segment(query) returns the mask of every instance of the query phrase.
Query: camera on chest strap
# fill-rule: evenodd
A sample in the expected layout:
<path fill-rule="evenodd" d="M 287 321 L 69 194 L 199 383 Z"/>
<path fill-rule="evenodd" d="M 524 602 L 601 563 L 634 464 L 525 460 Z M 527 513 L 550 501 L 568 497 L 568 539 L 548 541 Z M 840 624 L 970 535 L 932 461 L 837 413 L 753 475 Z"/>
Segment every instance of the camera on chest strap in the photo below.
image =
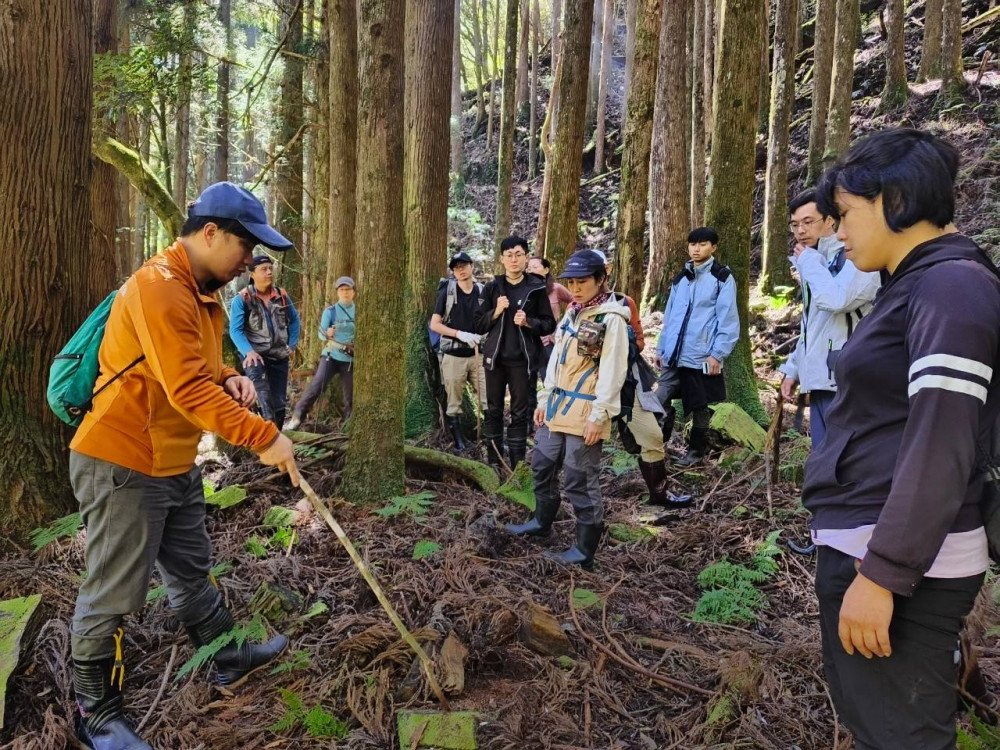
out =
<path fill-rule="evenodd" d="M 576 332 L 577 346 L 577 354 L 583 357 L 589 357 L 595 359 L 599 358 L 601 354 L 603 346 L 606 328 L 606 324 L 596 322 L 592 320 L 586 320 L 581 322 Z"/>

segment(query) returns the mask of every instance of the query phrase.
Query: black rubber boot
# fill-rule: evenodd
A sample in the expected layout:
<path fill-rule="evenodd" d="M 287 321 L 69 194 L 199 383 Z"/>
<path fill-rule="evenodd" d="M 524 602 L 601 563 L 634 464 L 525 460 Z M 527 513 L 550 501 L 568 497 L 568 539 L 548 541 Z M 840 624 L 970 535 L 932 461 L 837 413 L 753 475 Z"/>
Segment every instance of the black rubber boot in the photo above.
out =
<path fill-rule="evenodd" d="M 551 531 L 551 527 L 558 512 L 559 506 L 558 495 L 552 502 L 546 503 L 537 502 L 533 516 L 523 524 L 505 524 L 505 530 L 518 536 L 548 537 Z"/>
<path fill-rule="evenodd" d="M 446 421 L 452 436 L 454 444 L 456 450 L 461 451 L 465 451 L 468 447 L 463 437 L 460 419 L 458 416 L 447 416 Z"/>
<path fill-rule="evenodd" d="M 91 750 L 152 750 L 152 746 L 136 734 L 124 714 L 122 689 L 124 668 L 121 661 L 110 657 L 99 661 L 74 661 L 74 687 L 80 714 L 77 718 L 77 736 L 82 746 Z"/>
<path fill-rule="evenodd" d="M 217 671 L 216 680 L 219 685 L 230 688 L 234 688 L 243 683 L 252 673 L 276 660 L 288 645 L 288 638 L 283 635 L 277 635 L 265 644 L 256 645 L 244 642 L 241 646 L 233 642 L 219 650 L 213 658 Z M 223 634 L 229 633 L 236 626 L 227 607 L 221 602 L 210 616 L 195 626 L 185 626 L 189 637 L 196 647 L 207 645 Z"/>
<path fill-rule="evenodd" d="M 671 438 L 676 418 L 676 411 L 673 407 L 669 405 L 665 407 L 665 412 L 661 421 L 661 429 L 664 446 L 664 448 Z"/>
<path fill-rule="evenodd" d="M 664 461 L 659 461 L 648 463 L 641 460 L 638 461 L 641 473 L 649 491 L 649 503 L 653 505 L 666 506 L 670 505 L 667 495 L 666 486 L 667 476 Z"/>
<path fill-rule="evenodd" d="M 703 459 L 706 454 L 708 430 L 704 428 L 693 427 L 691 433 L 688 450 L 685 456 L 677 461 L 678 465 L 686 467 L 695 465 Z"/>
<path fill-rule="evenodd" d="M 543 553 L 546 558 L 565 565 L 579 565 L 585 570 L 591 570 L 601 535 L 603 531 L 603 526 L 583 524 L 578 522 L 576 528 L 576 545 L 561 553 L 549 552 Z"/>
<path fill-rule="evenodd" d="M 508 454 L 510 462 L 510 468 L 513 472 L 519 464 L 525 461 L 526 451 L 526 445 L 522 443 L 523 444 L 508 443 Z"/>

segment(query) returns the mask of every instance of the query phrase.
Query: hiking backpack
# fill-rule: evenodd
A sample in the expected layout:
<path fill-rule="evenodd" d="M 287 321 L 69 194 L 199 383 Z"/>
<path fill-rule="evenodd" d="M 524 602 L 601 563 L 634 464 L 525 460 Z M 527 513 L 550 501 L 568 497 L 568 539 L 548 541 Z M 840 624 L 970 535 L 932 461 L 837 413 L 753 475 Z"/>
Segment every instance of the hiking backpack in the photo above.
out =
<path fill-rule="evenodd" d="M 457 300 L 457 281 L 454 278 L 450 279 L 441 279 L 438 288 L 439 294 L 442 289 L 447 288 L 444 314 L 442 316 L 442 322 L 447 324 L 450 319 L 450 315 Z M 432 350 L 436 353 L 447 353 L 453 344 L 450 342 L 445 342 L 446 347 L 442 347 L 442 336 L 438 333 L 432 330 L 428 324 L 429 336 Z M 481 296 L 484 285 L 478 282 L 474 282 L 475 292 Z"/>
<path fill-rule="evenodd" d="M 145 359 L 145 355 L 141 355 L 112 377 L 95 392 L 94 387 L 100 374 L 99 353 L 113 301 L 119 290 L 115 290 L 109 294 L 87 318 L 55 358 L 50 368 L 47 398 L 49 406 L 60 420 L 71 426 L 78 426 L 87 412 L 91 409 L 94 398 L 131 369 Z"/>

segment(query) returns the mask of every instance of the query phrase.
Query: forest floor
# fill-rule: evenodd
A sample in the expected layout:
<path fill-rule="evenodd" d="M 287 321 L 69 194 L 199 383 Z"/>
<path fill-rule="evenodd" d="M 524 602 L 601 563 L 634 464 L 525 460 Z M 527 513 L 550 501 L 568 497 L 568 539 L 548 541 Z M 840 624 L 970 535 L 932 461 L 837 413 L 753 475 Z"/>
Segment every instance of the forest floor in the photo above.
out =
<path fill-rule="evenodd" d="M 405 623 L 435 656 L 449 632 L 467 648 L 464 691 L 451 698 L 451 709 L 478 713 L 480 749 L 845 748 L 852 744 L 835 718 L 822 676 L 817 605 L 812 589 L 815 559 L 789 554 L 783 542 L 807 539 L 807 522 L 795 484 L 805 453 L 803 436 L 785 433 L 781 481 L 774 489 L 771 521 L 761 456 L 729 450 L 691 471 L 671 470 L 671 490 L 695 496 L 694 506 L 654 521 L 634 460 L 609 440 L 602 471 L 609 529 L 592 573 L 562 568 L 540 554 L 572 544 L 573 523 L 566 509 L 549 540 L 539 543 L 515 539 L 498 526 L 525 517 L 525 509 L 507 499 L 482 492 L 454 477 L 411 472 L 406 489 L 411 501 L 385 514 L 333 500 L 330 507 L 378 578 Z M 282 584 L 301 597 L 285 619 L 264 619 L 268 630 L 290 633 L 291 644 L 277 672 L 265 672 L 232 693 L 211 686 L 207 666 L 179 678 L 181 668 L 194 654 L 154 579 L 147 608 L 126 620 L 127 707 L 155 748 L 226 750 L 238 748 L 397 748 L 395 711 L 404 707 L 435 708 L 424 678 L 409 676 L 413 659 L 332 532 L 302 503 L 303 495 L 251 459 L 204 451 L 202 469 L 215 488 L 241 485 L 250 491 L 242 504 L 208 513 L 220 586 L 239 621 L 252 620 L 247 605 L 262 582 Z M 27 657 L 27 668 L 11 679 L 0 749 L 43 750 L 71 747 L 73 707 L 68 625 L 83 567 L 84 533 L 40 550 L 0 558 L 0 599 L 40 592 L 46 617 Z M 991 686 L 1000 688 L 1000 643 L 991 628 L 1000 624 L 992 576 L 980 597 L 969 627 Z M 565 657 L 543 655 L 526 646 L 520 630 L 530 602 L 551 611 L 569 640 Z M 721 560 L 746 567 L 745 585 L 709 597 L 708 608 L 730 624 L 699 622 L 700 573 Z M 756 305 L 763 333 L 754 338 L 759 360 L 786 341 L 795 323 L 790 309 L 761 301 Z M 301 449 L 303 471 L 321 497 L 336 498 L 341 459 L 314 446 Z M 267 525 L 274 505 L 300 509 L 288 530 Z M 424 443 L 446 451 L 442 433 Z M 653 339 L 660 316 L 644 319 Z M 734 568 L 715 566 L 716 579 L 728 576 Z M 671 453 L 680 455 L 682 442 L 675 437 Z"/>
<path fill-rule="evenodd" d="M 534 749 L 851 748 L 851 741 L 834 714 L 821 672 L 817 602 L 812 590 L 815 559 L 789 554 L 783 542 L 808 538 L 797 485 L 806 452 L 806 437 L 785 432 L 781 476 L 769 511 L 762 457 L 729 450 L 691 471 L 672 470 L 672 491 L 696 498 L 693 506 L 652 524 L 642 481 L 632 459 L 609 440 L 601 475 L 609 527 L 592 573 L 568 570 L 542 558 L 541 549 L 560 549 L 572 543 L 573 523 L 565 509 L 550 540 L 538 543 L 512 538 L 499 525 L 525 517 L 525 508 L 445 475 L 413 472 L 407 482 L 408 500 L 384 513 L 333 501 L 332 510 L 373 570 L 403 620 L 434 655 L 450 632 L 468 649 L 464 690 L 451 698 L 451 708 L 479 714 L 479 747 L 494 750 Z M 241 484 L 250 494 L 237 507 L 210 510 L 208 521 L 221 588 L 239 621 L 249 621 L 248 602 L 263 582 L 280 583 L 302 597 L 289 616 L 266 620 L 267 630 L 290 633 L 292 643 L 277 670 L 260 674 L 232 694 L 212 686 L 206 666 L 177 678 L 194 653 L 154 580 L 146 609 L 125 619 L 126 707 L 155 747 L 170 750 L 339 747 L 356 749 L 397 748 L 395 711 L 402 707 L 435 708 L 425 680 L 408 678 L 413 660 L 333 533 L 301 504 L 302 494 L 247 457 L 227 458 L 215 452 L 204 454 L 203 470 L 215 489 Z M 20 550 L 0 556 L 0 599 L 40 592 L 44 617 L 23 667 L 10 681 L 0 750 L 55 750 L 73 746 L 73 701 L 68 623 L 84 568 L 84 533 L 34 551 Z M 862 55 L 852 125 L 857 133 L 908 123 L 944 134 L 963 152 L 957 225 L 991 251 L 1000 247 L 1000 139 L 1000 82 L 991 70 L 958 108 L 937 109 L 933 85 L 913 86 L 914 97 L 901 112 L 878 114 L 881 60 L 871 26 Z M 466 141 L 470 176 L 452 217 L 452 236 L 463 248 L 488 247 L 495 202 L 495 162 L 481 136 Z M 755 359 L 761 383 L 775 383 L 775 353 L 797 331 L 794 311 L 777 300 L 756 297 L 751 304 Z M 991 573 L 967 626 L 991 688 L 1000 690 L 1000 587 Z M 618 176 L 613 172 L 588 183 L 581 199 L 581 246 L 607 248 L 612 242 Z M 524 644 L 520 627 L 530 602 L 553 613 L 570 644 L 565 658 L 541 655 Z M 322 497 L 336 498 L 341 459 L 306 446 L 302 454 L 305 474 Z M 715 580 L 738 578 L 741 583 L 706 600 L 730 625 L 698 621 L 701 573 L 722 560 L 745 568 L 712 567 Z M 534 237 L 541 176 L 514 187 L 514 231 Z M 808 122 L 793 128 L 791 173 L 801 186 Z M 290 529 L 264 525 L 274 505 L 301 509 Z M 760 150 L 753 245 L 758 252 L 764 161 Z M 1000 740 L 964 739 L 964 748 L 1000 747 Z M 645 315 L 648 341 L 654 342 L 660 316 Z M 519 145 L 514 182 L 524 178 L 526 155 Z M 612 93 L 609 119 L 617 121 L 622 101 Z M 918 44 L 908 38 L 908 68 L 915 66 Z M 798 100 L 793 122 L 807 113 L 808 95 Z M 441 432 L 423 444 L 448 449 Z M 774 409 L 773 388 L 763 388 L 767 408 Z M 682 442 L 675 436 L 671 454 L 680 455 Z M 785 425 L 792 425 L 793 406 L 786 406 Z"/>

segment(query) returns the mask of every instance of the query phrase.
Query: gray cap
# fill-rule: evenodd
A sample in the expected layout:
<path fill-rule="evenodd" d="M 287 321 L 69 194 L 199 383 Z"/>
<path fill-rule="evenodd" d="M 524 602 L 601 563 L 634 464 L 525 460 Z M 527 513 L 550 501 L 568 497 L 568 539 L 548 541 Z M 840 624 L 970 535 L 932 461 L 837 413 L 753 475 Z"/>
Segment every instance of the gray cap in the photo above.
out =
<path fill-rule="evenodd" d="M 351 277 L 347 276 L 341 276 L 336 280 L 335 284 L 335 288 L 338 288 L 342 286 L 347 286 L 353 289 L 355 288 L 355 282 Z"/>

